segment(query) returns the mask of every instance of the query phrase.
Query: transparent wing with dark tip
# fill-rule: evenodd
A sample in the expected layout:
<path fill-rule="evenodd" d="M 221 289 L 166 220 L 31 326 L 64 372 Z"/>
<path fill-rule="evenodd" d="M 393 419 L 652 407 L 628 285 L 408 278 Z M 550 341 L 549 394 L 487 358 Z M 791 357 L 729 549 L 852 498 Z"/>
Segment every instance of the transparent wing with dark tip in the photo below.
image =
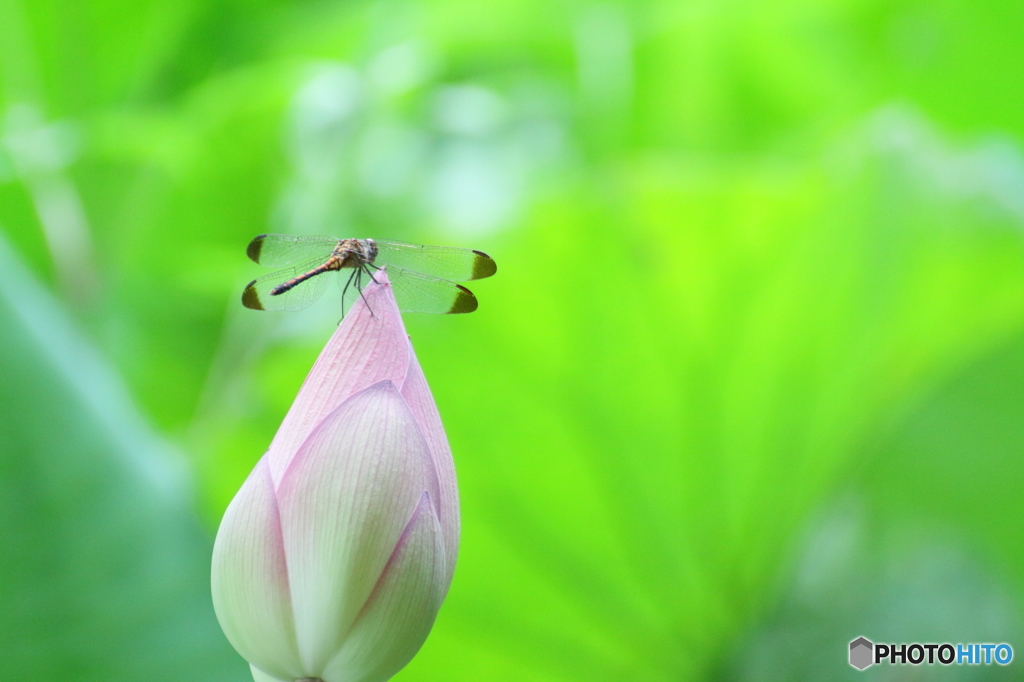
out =
<path fill-rule="evenodd" d="M 414 312 L 439 314 L 466 313 L 476 310 L 478 303 L 472 292 L 460 285 L 450 281 L 391 266 L 385 268 L 399 308 L 402 312 Z M 347 309 L 359 294 L 351 285 L 345 296 Z M 369 277 L 364 274 L 360 285 L 365 288 L 369 283 Z"/>
<path fill-rule="evenodd" d="M 276 295 L 270 294 L 275 288 L 322 265 L 325 259 L 315 258 L 290 268 L 265 275 L 251 282 L 245 289 L 242 296 L 243 305 L 251 309 L 271 311 L 294 311 L 308 307 L 322 295 L 331 276 L 330 272 L 321 273 L 300 282 L 285 292 Z"/>
<path fill-rule="evenodd" d="M 378 248 L 375 264 L 379 266 L 391 266 L 445 280 L 464 281 L 479 279 L 491 276 L 496 272 L 496 264 L 488 255 L 482 252 L 469 249 L 439 246 L 426 246 L 392 241 L 374 240 Z"/>
<path fill-rule="evenodd" d="M 316 258 L 324 261 L 329 257 L 340 240 L 327 236 L 302 236 L 275 234 L 263 234 L 253 239 L 247 247 L 247 255 L 255 262 L 268 267 L 285 267 Z"/>

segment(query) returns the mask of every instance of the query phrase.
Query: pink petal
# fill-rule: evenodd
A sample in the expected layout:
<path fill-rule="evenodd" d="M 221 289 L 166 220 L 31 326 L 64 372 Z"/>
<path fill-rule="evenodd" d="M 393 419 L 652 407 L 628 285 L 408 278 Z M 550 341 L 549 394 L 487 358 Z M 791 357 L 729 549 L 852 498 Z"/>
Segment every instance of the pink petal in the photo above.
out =
<path fill-rule="evenodd" d="M 455 469 L 452 455 L 437 408 L 420 366 L 410 345 L 410 361 L 401 392 L 409 406 L 429 446 L 433 463 L 438 476 L 440 495 L 434 499 L 445 545 L 445 582 L 449 583 L 453 575 L 459 542 L 460 523 L 458 494 Z"/>
<path fill-rule="evenodd" d="M 365 605 L 341 650 L 325 669 L 324 682 L 382 682 L 389 679 L 409 662 L 422 645 L 433 624 L 447 588 L 447 582 L 444 578 L 445 561 L 442 531 L 428 494 L 424 492 L 369 600 Z"/>
<path fill-rule="evenodd" d="M 232 645 L 249 662 L 278 677 L 294 679 L 300 671 L 279 515 L 267 461 L 264 456 L 246 480 L 226 511 L 217 534 L 212 559 L 211 578 L 214 607 L 222 628 Z"/>
<path fill-rule="evenodd" d="M 270 447 L 271 468 L 275 482 L 280 483 L 281 476 L 295 452 L 316 425 L 353 393 L 382 380 L 389 380 L 397 386 L 402 385 L 410 359 L 410 347 L 404 325 L 385 272 L 375 272 L 376 285 L 372 283 L 364 289 L 321 353 L 293 403 Z"/>
<path fill-rule="evenodd" d="M 424 491 L 436 499 L 440 492 L 429 449 L 405 400 L 391 381 L 381 381 L 354 394 L 316 426 L 283 475 L 278 490 L 282 532 L 294 611 L 298 646 L 306 674 L 314 676 L 341 647 L 350 628 L 370 595 Z"/>

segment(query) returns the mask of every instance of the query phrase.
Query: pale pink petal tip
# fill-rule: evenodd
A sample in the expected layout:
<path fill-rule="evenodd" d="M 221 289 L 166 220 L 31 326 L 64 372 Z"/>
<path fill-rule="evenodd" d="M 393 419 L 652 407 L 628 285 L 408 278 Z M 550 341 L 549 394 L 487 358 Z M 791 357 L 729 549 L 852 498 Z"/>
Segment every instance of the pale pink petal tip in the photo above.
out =
<path fill-rule="evenodd" d="M 325 346 L 284 420 L 270 448 L 271 469 L 275 482 L 279 483 L 281 476 L 297 450 L 315 426 L 352 394 L 382 380 L 387 380 L 402 388 L 412 358 L 408 337 L 389 282 L 383 270 L 375 274 L 375 282 L 368 285 Z"/>

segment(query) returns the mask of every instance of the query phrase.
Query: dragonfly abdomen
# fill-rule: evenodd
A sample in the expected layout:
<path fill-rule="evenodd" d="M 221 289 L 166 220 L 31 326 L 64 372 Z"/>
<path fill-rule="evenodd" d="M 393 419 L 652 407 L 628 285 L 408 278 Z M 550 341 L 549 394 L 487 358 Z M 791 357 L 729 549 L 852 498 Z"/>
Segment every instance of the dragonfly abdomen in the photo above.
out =
<path fill-rule="evenodd" d="M 331 257 L 327 262 L 300 275 L 284 282 L 276 286 L 268 292 L 272 296 L 276 296 L 285 293 L 301 283 L 315 276 L 331 270 L 337 270 L 341 268 L 340 261 L 335 257 Z"/>

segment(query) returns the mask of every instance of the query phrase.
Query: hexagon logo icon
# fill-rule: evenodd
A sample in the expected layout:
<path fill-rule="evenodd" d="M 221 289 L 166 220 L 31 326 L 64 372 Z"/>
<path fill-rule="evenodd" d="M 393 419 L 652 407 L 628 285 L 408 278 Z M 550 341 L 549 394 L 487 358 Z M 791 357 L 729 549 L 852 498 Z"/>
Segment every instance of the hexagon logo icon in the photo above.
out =
<path fill-rule="evenodd" d="M 864 637 L 859 637 L 849 643 L 849 664 L 859 670 L 863 670 L 873 664 L 873 643 Z"/>

